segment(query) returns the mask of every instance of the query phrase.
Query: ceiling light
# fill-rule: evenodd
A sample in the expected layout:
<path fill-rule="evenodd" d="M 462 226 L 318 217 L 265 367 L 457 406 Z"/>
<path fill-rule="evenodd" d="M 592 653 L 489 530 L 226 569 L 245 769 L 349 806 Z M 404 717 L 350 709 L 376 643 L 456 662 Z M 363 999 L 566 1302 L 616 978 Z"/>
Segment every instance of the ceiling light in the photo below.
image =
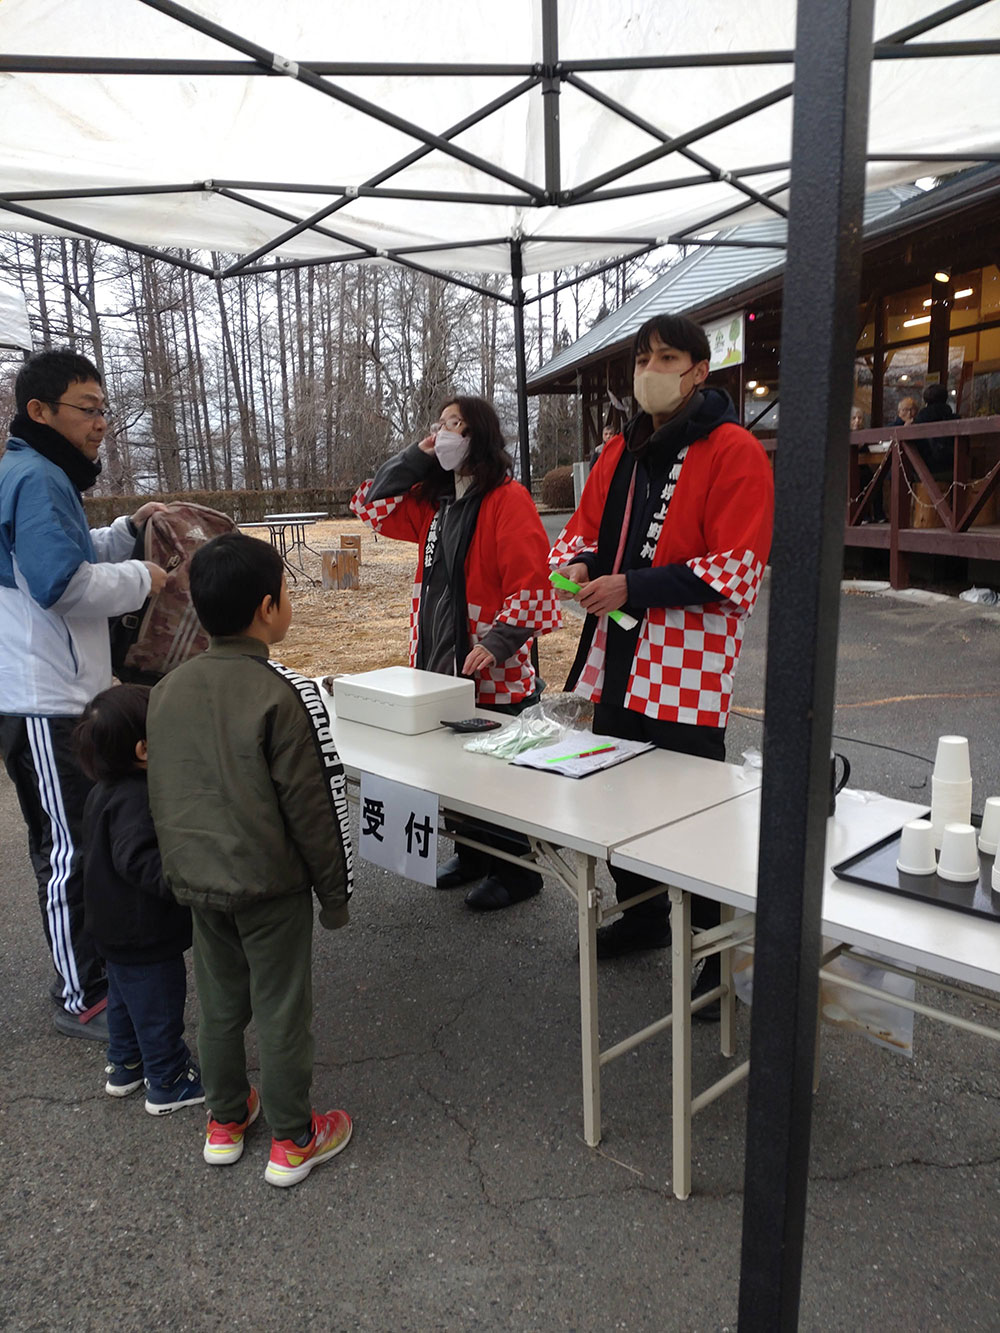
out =
<path fill-rule="evenodd" d="M 932 317 L 928 315 L 927 316 L 915 317 L 903 321 L 903 327 L 906 328 L 930 323 Z"/>
<path fill-rule="evenodd" d="M 934 276 L 934 280 L 940 283 L 948 283 L 951 278 L 951 268 L 943 267 L 935 271 Z"/>
<path fill-rule="evenodd" d="M 973 288 L 965 288 L 954 292 L 953 296 L 957 299 L 965 298 L 973 294 Z"/>
<path fill-rule="evenodd" d="M 899 382 L 903 383 L 908 382 L 909 378 L 908 374 L 903 374 L 899 376 Z"/>
<path fill-rule="evenodd" d="M 923 308 L 930 308 L 933 304 L 933 299 L 927 299 L 922 302 Z"/>
<path fill-rule="evenodd" d="M 752 390 L 757 387 L 758 381 L 754 379 L 755 380 L 748 380 L 746 383 L 746 387 Z"/>
<path fill-rule="evenodd" d="M 758 385 L 754 390 L 755 396 L 766 396 L 768 392 L 767 386 L 763 385 Z"/>

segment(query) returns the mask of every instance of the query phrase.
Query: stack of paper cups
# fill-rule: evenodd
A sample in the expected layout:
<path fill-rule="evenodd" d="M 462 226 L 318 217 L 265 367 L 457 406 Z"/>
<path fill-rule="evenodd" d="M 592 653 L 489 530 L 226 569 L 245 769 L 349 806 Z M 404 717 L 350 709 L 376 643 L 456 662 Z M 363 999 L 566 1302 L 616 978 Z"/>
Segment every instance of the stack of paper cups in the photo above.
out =
<path fill-rule="evenodd" d="M 931 822 L 934 832 L 934 844 L 936 851 L 941 848 L 945 825 L 951 823 L 968 824 L 971 818 L 972 786 L 968 739 L 960 736 L 941 736 L 938 741 L 936 760 L 932 778 Z"/>
<path fill-rule="evenodd" d="M 1000 797 L 991 797 L 985 803 L 982 824 L 979 837 L 979 850 L 986 854 L 996 856 L 1000 839 Z"/>

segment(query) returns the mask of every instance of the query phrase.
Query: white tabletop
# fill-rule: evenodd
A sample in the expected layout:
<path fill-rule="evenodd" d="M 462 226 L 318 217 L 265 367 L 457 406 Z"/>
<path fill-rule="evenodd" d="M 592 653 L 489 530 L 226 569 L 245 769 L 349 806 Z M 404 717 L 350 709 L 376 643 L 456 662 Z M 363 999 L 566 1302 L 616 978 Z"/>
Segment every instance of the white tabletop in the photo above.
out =
<path fill-rule="evenodd" d="M 514 765 L 487 756 L 470 753 L 463 748 L 470 737 L 441 728 L 412 737 L 336 718 L 332 697 L 319 687 L 330 711 L 337 749 L 350 777 L 366 772 L 436 793 L 448 811 L 480 817 L 603 859 L 615 844 L 746 793 L 747 785 L 740 767 L 659 750 L 642 754 L 615 767 L 579 780 Z M 509 723 L 511 718 L 479 709 L 476 713 Z"/>
<path fill-rule="evenodd" d="M 313 521 L 328 518 L 328 512 L 324 511 L 317 512 L 277 514 L 265 515 L 264 522 L 298 522 Z"/>
<path fill-rule="evenodd" d="M 830 868 L 867 847 L 925 812 L 926 807 L 879 797 L 864 801 L 849 791 L 838 796 L 836 816 L 828 821 L 822 928 L 825 935 L 970 984 L 996 990 L 1000 979 L 1000 923 L 838 879 Z M 621 845 L 612 854 L 612 863 L 749 911 L 756 910 L 760 790 Z"/>

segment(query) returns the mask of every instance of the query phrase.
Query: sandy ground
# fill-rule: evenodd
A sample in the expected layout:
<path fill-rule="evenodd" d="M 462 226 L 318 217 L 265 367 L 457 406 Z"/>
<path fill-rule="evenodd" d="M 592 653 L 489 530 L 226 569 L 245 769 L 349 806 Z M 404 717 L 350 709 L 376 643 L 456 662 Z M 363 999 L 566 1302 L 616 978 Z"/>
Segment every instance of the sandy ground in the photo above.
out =
<path fill-rule="evenodd" d="M 311 676 L 360 671 L 407 663 L 409 601 L 417 550 L 409 543 L 379 538 L 357 519 L 346 519 L 318 523 L 305 530 L 311 549 L 301 553 L 304 572 L 318 583 L 310 584 L 301 575 L 297 583 L 290 581 L 294 617 L 287 637 L 276 654 L 284 664 Z M 361 534 L 360 589 L 327 591 L 318 585 L 322 549 L 339 549 L 341 533 Z M 542 674 L 551 690 L 561 689 L 573 659 L 579 635 L 580 620 L 567 613 L 564 628 L 539 640 L 539 658 Z"/>

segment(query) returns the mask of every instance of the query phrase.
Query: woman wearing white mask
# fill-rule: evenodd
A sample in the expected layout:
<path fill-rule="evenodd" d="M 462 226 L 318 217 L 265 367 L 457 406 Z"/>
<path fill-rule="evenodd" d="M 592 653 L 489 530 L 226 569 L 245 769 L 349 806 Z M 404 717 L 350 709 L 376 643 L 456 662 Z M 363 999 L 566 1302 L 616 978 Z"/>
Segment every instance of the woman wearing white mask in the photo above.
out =
<path fill-rule="evenodd" d="M 531 665 L 530 646 L 534 637 L 560 627 L 558 602 L 547 576 L 548 541 L 530 493 L 511 477 L 512 466 L 495 410 L 483 399 L 460 396 L 446 402 L 431 433 L 382 465 L 373 480 L 364 482 L 350 502 L 352 511 L 380 534 L 418 544 L 419 552 L 410 616 L 410 666 L 447 674 L 473 677 L 478 706 L 515 714 L 538 699 L 542 686 Z M 466 896 L 467 905 L 478 910 L 497 910 L 534 895 L 541 888 L 541 875 L 460 845 L 456 856 L 442 867 L 437 886 L 447 889 L 478 881 Z M 526 839 L 492 830 L 465 828 L 480 840 L 520 853 L 527 850 Z"/>

